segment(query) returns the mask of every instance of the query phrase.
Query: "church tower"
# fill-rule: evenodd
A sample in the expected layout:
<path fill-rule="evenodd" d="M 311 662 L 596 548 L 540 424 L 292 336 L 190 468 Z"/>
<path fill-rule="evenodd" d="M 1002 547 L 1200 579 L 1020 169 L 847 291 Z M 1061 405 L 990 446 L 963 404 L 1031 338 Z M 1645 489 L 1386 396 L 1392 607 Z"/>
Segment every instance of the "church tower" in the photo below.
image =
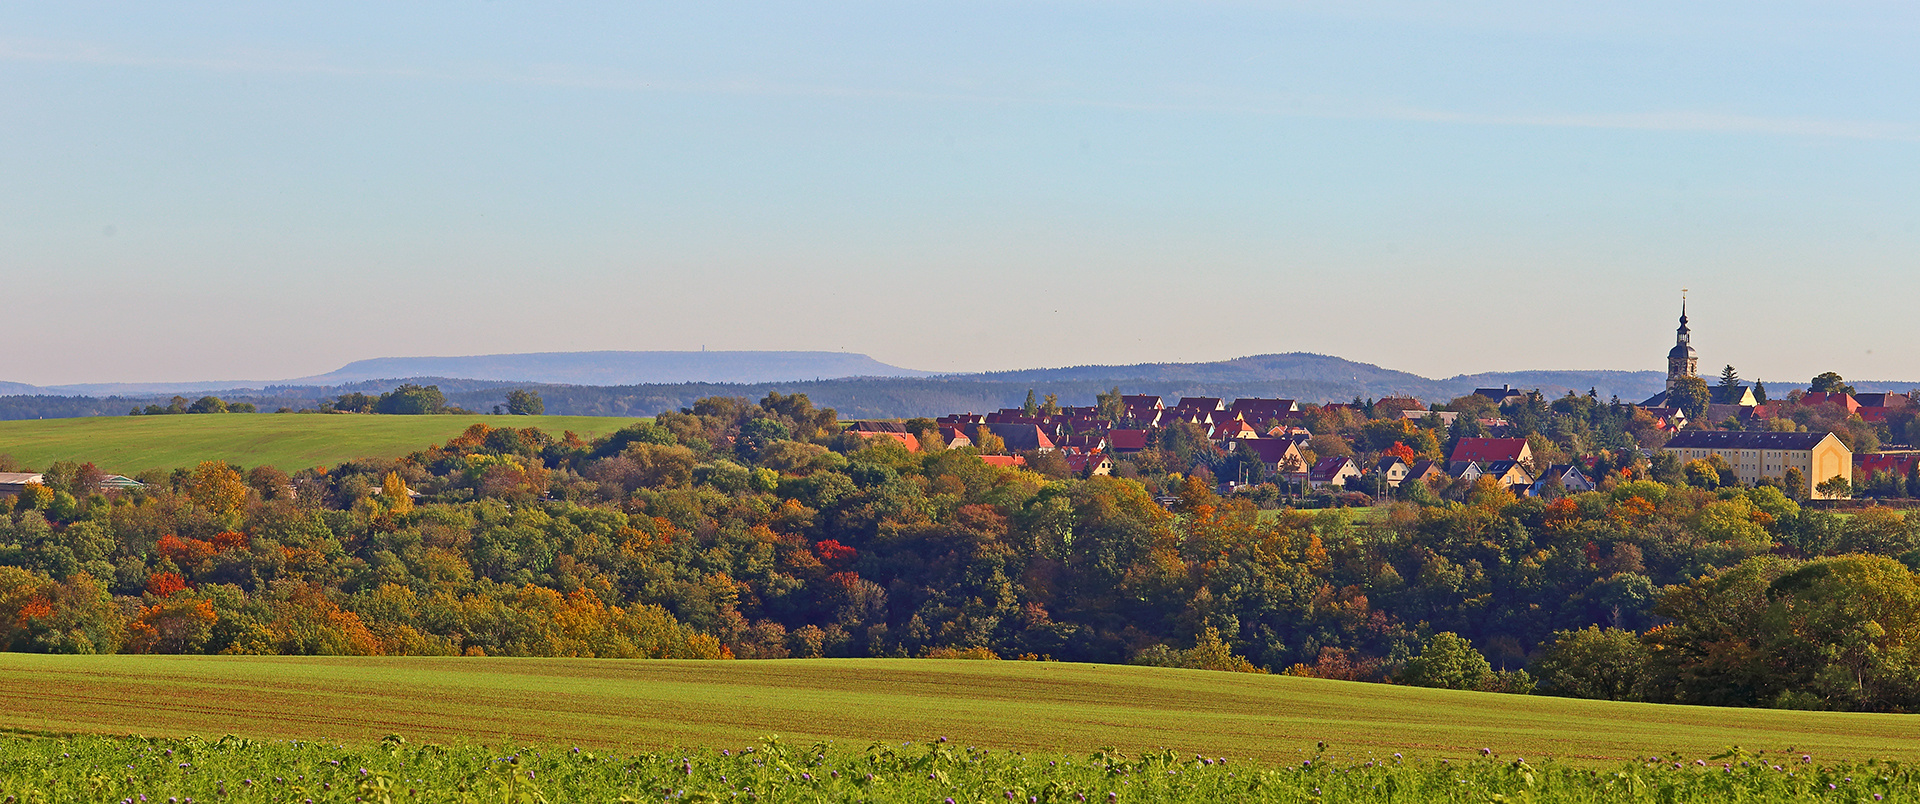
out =
<path fill-rule="evenodd" d="M 1683 305 L 1676 336 L 1676 344 L 1668 354 L 1666 388 L 1670 392 L 1681 378 L 1696 376 L 1698 359 L 1697 353 L 1690 344 L 1690 332 L 1686 310 L 1686 301 L 1683 295 Z"/>

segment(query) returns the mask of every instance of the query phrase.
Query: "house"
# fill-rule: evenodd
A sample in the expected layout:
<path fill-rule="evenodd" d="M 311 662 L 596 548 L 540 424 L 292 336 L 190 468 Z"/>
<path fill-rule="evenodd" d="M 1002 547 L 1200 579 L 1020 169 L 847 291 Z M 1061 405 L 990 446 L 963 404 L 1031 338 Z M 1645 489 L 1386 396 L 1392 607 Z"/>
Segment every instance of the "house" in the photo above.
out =
<path fill-rule="evenodd" d="M 1683 463 L 1719 455 L 1733 467 L 1740 481 L 1750 485 L 1765 477 L 1784 480 L 1787 469 L 1799 469 L 1805 479 L 1806 487 L 1794 491 L 1814 497 L 1820 497 L 1816 490 L 1820 484 L 1835 477 L 1853 480 L 1853 454 L 1849 448 L 1830 432 L 1803 433 L 1692 430 L 1680 432 L 1667 442 L 1662 451 L 1675 454 Z"/>
<path fill-rule="evenodd" d="M 1459 440 L 1449 458 L 1450 463 L 1473 461 L 1483 463 L 1498 461 L 1530 462 L 1533 458 L 1530 448 L 1525 438 L 1463 438 Z"/>
<path fill-rule="evenodd" d="M 1837 392 L 1809 392 L 1800 396 L 1798 402 L 1803 405 L 1815 405 L 1830 404 L 1837 405 L 1850 414 L 1858 412 L 1862 406 L 1858 399 L 1852 394 Z"/>
<path fill-rule="evenodd" d="M 1526 400 L 1526 393 L 1509 385 L 1504 384 L 1499 388 L 1475 388 L 1473 395 L 1487 398 L 1493 401 L 1497 406 L 1505 406 L 1511 404 L 1523 404 Z"/>
<path fill-rule="evenodd" d="M 1399 413 L 1403 419 L 1418 422 L 1425 420 L 1429 416 L 1436 416 L 1444 424 L 1451 427 L 1460 414 L 1453 411 L 1411 410 L 1404 410 Z"/>
<path fill-rule="evenodd" d="M 867 431 L 850 429 L 849 431 L 868 439 L 890 439 L 898 441 L 910 451 L 916 452 L 920 451 L 920 445 L 916 436 L 910 433 L 887 431 Z"/>
<path fill-rule="evenodd" d="M 1911 400 L 1906 394 L 1898 393 L 1857 393 L 1852 395 L 1861 408 L 1885 408 L 1889 409 L 1904 408 L 1910 406 Z"/>
<path fill-rule="evenodd" d="M 974 442 L 967 432 L 958 426 L 946 425 L 940 425 L 939 430 L 942 441 L 948 449 L 954 449 L 973 446 Z"/>
<path fill-rule="evenodd" d="M 1297 401 L 1290 399 L 1240 398 L 1235 400 L 1228 410 L 1251 424 L 1260 425 L 1270 421 L 1280 420 L 1300 410 Z"/>
<path fill-rule="evenodd" d="M 1449 462 L 1445 468 L 1445 473 L 1454 478 L 1470 482 L 1475 480 L 1485 473 L 1485 469 L 1476 461 L 1470 460 Z"/>
<path fill-rule="evenodd" d="M 1386 456 L 1379 459 L 1374 468 L 1374 474 L 1380 476 L 1389 488 L 1398 488 L 1408 475 L 1411 466 L 1397 456 Z"/>
<path fill-rule="evenodd" d="M 1358 477 L 1362 474 L 1350 457 L 1328 457 L 1320 460 L 1309 470 L 1307 480 L 1310 487 L 1317 490 L 1333 486 L 1344 487 L 1348 479 Z"/>
<path fill-rule="evenodd" d="M 904 423 L 895 421 L 855 421 L 848 424 L 846 430 L 859 433 L 908 433 Z"/>
<path fill-rule="evenodd" d="M 1218 398 L 1196 397 L 1183 397 L 1175 407 L 1176 410 L 1209 413 L 1224 412 L 1227 408 L 1222 399 Z"/>
<path fill-rule="evenodd" d="M 1129 409 L 1160 410 L 1165 408 L 1162 397 L 1151 395 L 1122 395 L 1122 401 L 1124 406 Z"/>
<path fill-rule="evenodd" d="M 1531 494 L 1537 497 L 1553 478 L 1558 477 L 1563 488 L 1569 493 L 1593 491 L 1598 487 L 1574 464 L 1557 464 L 1549 467 L 1531 487 Z"/>
<path fill-rule="evenodd" d="M 1436 479 L 1449 477 L 1442 467 L 1436 461 L 1428 460 L 1419 460 L 1409 466 L 1402 481 L 1403 484 L 1410 481 L 1431 482 Z"/>
<path fill-rule="evenodd" d="M 1039 425 L 989 422 L 983 424 L 966 426 L 967 432 L 977 446 L 980 440 L 980 432 L 984 430 L 1000 438 L 1009 452 L 1040 451 L 1050 451 L 1056 449 L 1055 444 Z"/>
<path fill-rule="evenodd" d="M 1218 441 L 1233 439 L 1256 439 L 1261 436 L 1256 429 L 1241 418 L 1234 418 L 1215 424 L 1210 436 L 1211 440 Z"/>
<path fill-rule="evenodd" d="M 1711 404 L 1736 405 L 1750 407 L 1759 404 L 1756 396 L 1750 386 L 1743 384 L 1738 384 L 1731 386 L 1716 385 L 1711 388 Z"/>
<path fill-rule="evenodd" d="M 1077 475 L 1087 476 L 1110 475 L 1112 470 L 1112 462 L 1105 454 L 1074 454 L 1065 457 L 1068 468 Z"/>
<path fill-rule="evenodd" d="M 1072 454 L 1088 454 L 1107 451 L 1107 439 L 1104 435 L 1090 434 L 1088 435 L 1074 435 L 1066 436 L 1056 440 L 1056 445 Z"/>
<path fill-rule="evenodd" d="M 45 485 L 44 475 L 40 473 L 23 473 L 9 472 L 0 474 L 0 496 L 11 498 L 21 493 L 28 484 Z"/>
<path fill-rule="evenodd" d="M 1640 410 L 1647 412 L 1653 418 L 1655 429 L 1662 431 L 1675 431 L 1684 429 L 1688 421 L 1686 414 L 1680 408 L 1671 406 L 1639 406 Z"/>
<path fill-rule="evenodd" d="M 1482 474 L 1492 477 L 1502 486 L 1511 490 L 1522 491 L 1534 485 L 1534 479 L 1521 461 L 1501 460 L 1486 463 Z"/>
<path fill-rule="evenodd" d="M 99 486 L 102 490 L 113 491 L 120 491 L 145 488 L 146 484 L 122 475 L 108 475 L 101 479 Z"/>
<path fill-rule="evenodd" d="M 1271 472 L 1285 474 L 1288 466 L 1295 467 L 1294 475 L 1305 468 L 1300 443 L 1290 439 L 1242 439 L 1228 442 L 1228 448 L 1235 451 L 1248 450 L 1259 456 L 1262 463 Z"/>
<path fill-rule="evenodd" d="M 1896 477 L 1905 477 L 1911 472 L 1915 463 L 1920 461 L 1920 452 L 1903 451 L 1899 452 L 1867 453 L 1854 455 L 1854 477 L 1869 479 L 1877 472 L 1887 472 Z"/>
<path fill-rule="evenodd" d="M 1148 442 L 1148 431 L 1132 429 L 1112 429 L 1105 434 L 1109 450 L 1117 454 L 1132 454 L 1146 449 Z"/>

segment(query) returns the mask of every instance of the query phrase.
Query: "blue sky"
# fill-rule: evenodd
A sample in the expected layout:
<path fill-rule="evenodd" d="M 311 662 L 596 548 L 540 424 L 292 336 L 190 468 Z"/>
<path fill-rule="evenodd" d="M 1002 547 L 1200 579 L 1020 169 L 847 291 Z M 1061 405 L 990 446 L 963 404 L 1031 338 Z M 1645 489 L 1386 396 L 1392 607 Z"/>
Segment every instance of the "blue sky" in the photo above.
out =
<path fill-rule="evenodd" d="M 1920 11 L 1900 3 L 1392 3 L 546 4 L 490 2 L 217 4 L 15 3 L 0 9 L 0 294 L 18 345 L 0 360 L 0 379 L 39 383 L 280 378 L 316 374 L 361 357 L 587 349 L 820 349 L 858 351 L 906 367 L 957 371 L 1106 362 L 1191 361 L 1310 350 L 1425 374 L 1552 368 L 1660 369 L 1682 286 L 1690 289 L 1702 365 L 1781 383 L 1832 369 L 1854 379 L 1920 379 L 1910 313 L 1920 282 Z"/>

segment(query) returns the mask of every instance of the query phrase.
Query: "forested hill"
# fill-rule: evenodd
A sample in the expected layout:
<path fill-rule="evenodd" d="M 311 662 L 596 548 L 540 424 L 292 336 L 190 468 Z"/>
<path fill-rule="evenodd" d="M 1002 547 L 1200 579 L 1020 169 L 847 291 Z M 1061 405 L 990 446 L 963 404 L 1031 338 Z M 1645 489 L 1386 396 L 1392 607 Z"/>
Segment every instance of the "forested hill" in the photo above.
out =
<path fill-rule="evenodd" d="M 966 376 L 991 381 L 1051 385 L 1071 381 L 1120 383 L 1129 389 L 1142 384 L 1181 386 L 1199 383 L 1228 384 L 1267 383 L 1303 390 L 1281 395 L 1306 401 L 1344 401 L 1354 397 L 1371 398 L 1394 395 L 1408 395 L 1426 399 L 1447 399 L 1470 393 L 1476 388 L 1508 384 L 1559 396 L 1570 390 L 1580 393 L 1595 389 L 1604 399 L 1616 395 L 1633 402 L 1658 392 L 1664 384 L 1664 373 L 1653 371 L 1549 371 L 1487 372 L 1436 380 L 1405 372 L 1326 355 L 1298 352 L 1294 353 L 1257 355 L 1206 363 L 1158 363 L 1123 365 L 1094 365 L 984 373 Z"/>
<path fill-rule="evenodd" d="M 706 396 L 761 398 L 771 391 L 807 394 L 816 404 L 833 407 L 847 418 L 889 418 L 989 411 L 1022 403 L 1028 390 L 1056 394 L 1061 404 L 1090 405 L 1097 394 L 1117 386 L 1126 392 L 1167 396 L 1278 397 L 1316 403 L 1407 394 L 1432 402 L 1455 398 L 1483 386 L 1537 389 L 1550 397 L 1596 390 L 1600 398 L 1636 402 L 1659 392 L 1665 376 L 1657 371 L 1547 371 L 1491 372 L 1436 379 L 1330 356 L 1301 353 L 1258 355 L 1213 362 L 1100 365 L 937 376 L 876 376 L 884 370 L 922 374 L 885 365 L 861 355 L 792 352 L 686 353 L 555 353 L 549 377 L 563 375 L 566 364 L 578 369 L 581 381 L 463 377 L 454 373 L 395 374 L 389 379 L 342 380 L 335 378 L 405 366 L 394 361 L 363 361 L 321 378 L 258 389 L 219 390 L 202 384 L 136 392 L 118 385 L 111 396 L 71 395 L 15 384 L 1 386 L 0 419 L 59 418 L 119 414 L 181 394 L 190 399 L 209 393 L 231 402 L 250 402 L 263 411 L 312 407 L 346 392 L 383 393 L 403 383 L 439 386 L 451 404 L 482 412 L 504 403 L 507 391 L 526 388 L 542 395 L 548 414 L 642 416 L 685 407 Z M 866 376 L 788 381 L 707 380 L 635 383 L 584 381 L 596 371 L 611 377 L 623 368 L 591 369 L 589 358 L 619 361 L 626 355 L 682 355 L 815 355 L 824 378 L 832 358 L 844 368 L 877 367 Z M 447 358 L 471 367 L 499 358 L 486 372 L 506 377 L 515 359 L 541 355 Z M 1920 386 L 1920 382 L 1854 381 L 1857 390 L 1902 392 Z M 1776 397 L 1803 385 L 1761 376 Z M 746 372 L 752 361 L 743 357 L 733 368 Z"/>
<path fill-rule="evenodd" d="M 650 383 L 745 383 L 862 377 L 915 377 L 933 373 L 889 365 L 862 354 L 808 351 L 599 351 L 481 355 L 477 356 L 381 358 L 357 361 L 330 373 L 293 381 L 305 385 L 327 385 L 401 377 L 447 377 L 481 380 L 600 386 L 611 386 Z"/>

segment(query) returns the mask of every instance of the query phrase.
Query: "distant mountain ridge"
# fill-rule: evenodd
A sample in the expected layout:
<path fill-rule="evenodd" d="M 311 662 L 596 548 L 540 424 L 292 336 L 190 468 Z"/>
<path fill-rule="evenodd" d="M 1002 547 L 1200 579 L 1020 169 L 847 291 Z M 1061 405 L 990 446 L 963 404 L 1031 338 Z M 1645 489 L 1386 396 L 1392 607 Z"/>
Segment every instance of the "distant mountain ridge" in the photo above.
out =
<path fill-rule="evenodd" d="M 573 352 L 436 358 L 383 358 L 356 362 L 324 375 L 269 383 L 102 384 L 45 388 L 13 383 L 0 384 L 0 419 L 118 415 L 177 394 L 191 398 L 208 394 L 256 404 L 261 410 L 311 407 L 345 392 L 380 393 L 406 382 L 438 385 L 453 404 L 481 412 L 503 403 L 506 391 L 522 387 L 540 392 L 550 414 L 644 416 L 688 406 L 703 396 L 761 397 L 771 391 L 808 394 L 816 404 L 836 408 L 847 418 L 885 418 L 983 411 L 1020 405 L 1028 391 L 1056 394 L 1062 404 L 1087 405 L 1108 388 L 1167 397 L 1283 397 L 1309 404 L 1410 394 L 1432 404 L 1463 395 L 1483 386 L 1537 389 L 1550 397 L 1593 390 L 1602 398 L 1637 403 L 1664 388 L 1663 371 L 1556 370 L 1476 373 L 1436 379 L 1331 356 L 1308 353 L 1263 354 L 1212 362 L 1091 365 L 964 374 L 938 374 L 890 366 L 863 355 L 832 352 Z M 1907 391 L 1920 382 L 1854 381 L 1860 391 Z M 1774 397 L 1804 385 L 1769 383 Z"/>
<path fill-rule="evenodd" d="M 425 376 L 536 383 L 607 386 L 687 382 L 710 383 L 752 383 L 864 377 L 927 377 L 934 373 L 884 364 L 864 354 L 816 351 L 702 351 L 610 351 L 523 353 L 470 356 L 378 358 L 358 361 L 326 374 L 292 380 L 285 384 L 326 385 L 382 379 Z"/>

